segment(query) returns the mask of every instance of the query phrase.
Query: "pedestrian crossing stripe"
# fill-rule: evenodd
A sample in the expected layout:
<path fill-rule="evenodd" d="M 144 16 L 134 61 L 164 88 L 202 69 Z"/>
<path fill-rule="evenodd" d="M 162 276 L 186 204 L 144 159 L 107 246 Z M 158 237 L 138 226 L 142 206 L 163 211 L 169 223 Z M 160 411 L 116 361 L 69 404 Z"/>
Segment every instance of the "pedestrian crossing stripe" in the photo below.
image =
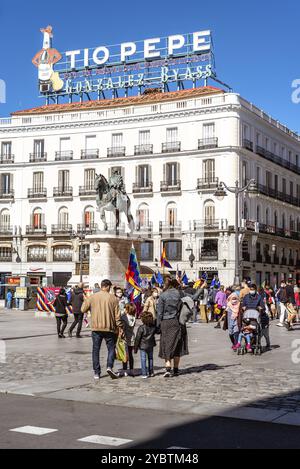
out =
<path fill-rule="evenodd" d="M 116 447 L 124 445 L 132 442 L 133 440 L 124 439 L 105 436 L 96 435 L 92 435 L 78 440 L 78 441 L 88 443 L 101 445 L 106 446 L 114 446 Z"/>
<path fill-rule="evenodd" d="M 44 428 L 40 427 L 28 426 L 18 428 L 12 429 L 11 428 L 10 432 L 13 432 L 26 434 L 40 436 L 42 436 L 52 433 L 59 431 L 56 429 Z"/>

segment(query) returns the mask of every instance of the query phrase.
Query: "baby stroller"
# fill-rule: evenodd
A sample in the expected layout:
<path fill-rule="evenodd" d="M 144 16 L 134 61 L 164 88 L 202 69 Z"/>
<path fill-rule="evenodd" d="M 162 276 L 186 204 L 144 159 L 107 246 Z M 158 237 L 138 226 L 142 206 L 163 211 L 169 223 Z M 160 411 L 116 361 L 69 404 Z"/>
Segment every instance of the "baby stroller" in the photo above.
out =
<path fill-rule="evenodd" d="M 262 335 L 262 330 L 260 314 L 257 310 L 251 309 L 246 310 L 243 316 L 243 320 L 249 320 L 251 325 L 256 327 L 253 330 L 253 336 L 251 342 L 251 346 L 253 355 L 261 355 L 262 353 L 261 339 Z M 247 353 L 245 339 L 243 339 L 242 347 L 238 351 L 238 355 Z"/>

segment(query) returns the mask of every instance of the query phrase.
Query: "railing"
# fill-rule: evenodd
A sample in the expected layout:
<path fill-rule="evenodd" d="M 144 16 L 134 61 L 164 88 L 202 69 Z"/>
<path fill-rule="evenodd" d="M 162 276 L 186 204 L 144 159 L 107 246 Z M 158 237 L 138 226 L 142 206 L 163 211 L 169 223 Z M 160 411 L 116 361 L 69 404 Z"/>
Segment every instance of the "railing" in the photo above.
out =
<path fill-rule="evenodd" d="M 28 189 L 28 198 L 30 199 L 34 199 L 47 198 L 47 189 L 45 188 L 35 188 L 31 189 Z"/>
<path fill-rule="evenodd" d="M 139 155 L 153 154 L 153 144 L 145 144 L 141 145 L 136 145 L 134 148 L 134 153 L 136 156 Z"/>
<path fill-rule="evenodd" d="M 289 195 L 261 184 L 258 184 L 258 189 L 259 193 L 260 193 L 267 196 L 284 202 L 293 205 L 297 207 L 300 207 L 300 198 L 297 198 L 291 195 Z"/>
<path fill-rule="evenodd" d="M 167 222 L 160 222 L 160 230 L 161 234 L 163 232 L 171 233 L 176 232 L 180 233 L 182 229 L 182 222 L 177 222 L 173 224 L 171 224 Z"/>
<path fill-rule="evenodd" d="M 2 165 L 9 164 L 13 164 L 15 160 L 15 156 L 11 154 L 9 155 L 0 155 L 0 164 L 4 164 Z"/>
<path fill-rule="evenodd" d="M 148 193 L 152 193 L 153 191 L 153 183 L 149 183 L 145 186 L 140 183 L 134 183 L 133 186 L 133 194 Z"/>
<path fill-rule="evenodd" d="M 8 263 L 12 262 L 12 256 L 0 256 L 0 263 Z"/>
<path fill-rule="evenodd" d="M 259 231 L 260 233 L 269 234 L 276 236 L 293 239 L 294 240 L 299 240 L 300 242 L 300 232 L 296 231 L 287 230 L 283 228 L 276 227 L 260 223 L 258 226 L 259 226 Z"/>
<path fill-rule="evenodd" d="M 99 157 L 99 149 L 88 149 L 86 150 L 82 150 L 81 153 L 81 158 L 82 160 L 91 159 L 98 159 Z"/>
<path fill-rule="evenodd" d="M 72 197 L 73 195 L 73 187 L 69 187 L 63 188 L 57 187 L 53 189 L 53 195 L 55 198 L 66 197 Z"/>
<path fill-rule="evenodd" d="M 200 256 L 200 261 L 201 259 L 214 260 L 218 260 L 218 251 L 216 250 L 202 250 Z"/>
<path fill-rule="evenodd" d="M 52 225 L 51 229 L 51 233 L 54 235 L 60 234 L 67 235 L 72 235 L 73 231 L 73 226 L 68 224 L 64 225 Z"/>
<path fill-rule="evenodd" d="M 15 191 L 14 190 L 10 190 L 5 192 L 1 191 L 0 194 L 0 199 L 3 200 L 10 200 L 14 199 L 15 193 Z"/>
<path fill-rule="evenodd" d="M 46 225 L 42 225 L 38 227 L 36 227 L 31 225 L 27 225 L 29 226 L 26 226 L 26 235 L 46 235 L 47 233 L 47 229 Z"/>
<path fill-rule="evenodd" d="M 243 148 L 247 149 L 252 152 L 253 152 L 254 147 L 253 142 L 247 139 L 244 139 L 243 142 Z"/>
<path fill-rule="evenodd" d="M 39 262 L 43 262 L 41 263 L 47 262 L 47 260 L 46 256 L 36 256 L 28 254 L 27 257 L 27 261 L 30 262 L 36 263 Z"/>
<path fill-rule="evenodd" d="M 267 160 L 277 164 L 296 173 L 296 174 L 300 174 L 300 167 L 280 157 L 260 146 L 256 146 L 256 153 Z"/>
<path fill-rule="evenodd" d="M 35 163 L 46 162 L 47 160 L 47 153 L 31 153 L 29 158 L 29 162 L 31 163 Z"/>
<path fill-rule="evenodd" d="M 181 191 L 181 180 L 175 180 L 173 181 L 162 181 L 161 184 L 161 192 L 176 192 Z"/>
<path fill-rule="evenodd" d="M 214 190 L 218 188 L 219 182 L 219 178 L 198 178 L 197 183 L 197 190 L 201 190 L 199 191 L 206 190 Z"/>
<path fill-rule="evenodd" d="M 218 138 L 214 137 L 213 138 L 201 139 L 198 140 L 198 148 L 199 150 L 217 148 L 218 146 Z"/>
<path fill-rule="evenodd" d="M 144 224 L 137 223 L 136 227 L 136 231 L 138 232 L 151 234 L 153 231 L 153 222 L 148 222 L 150 223 Z"/>
<path fill-rule="evenodd" d="M 94 223 L 89 225 L 79 224 L 77 226 L 77 232 L 81 234 L 96 234 L 98 231 L 98 224 L 94 224 Z"/>
<path fill-rule="evenodd" d="M 190 230 L 193 231 L 214 231 L 227 230 L 228 228 L 228 220 L 226 219 L 217 219 L 213 220 L 195 220 L 190 222 Z"/>
<path fill-rule="evenodd" d="M 58 161 L 66 161 L 73 160 L 73 151 L 57 151 L 55 154 L 55 160 Z"/>
<path fill-rule="evenodd" d="M 0 236 L 12 236 L 13 234 L 13 227 L 9 227 L 7 226 L 1 227 L 0 225 Z"/>
<path fill-rule="evenodd" d="M 112 147 L 107 149 L 107 156 L 110 157 L 124 157 L 126 153 L 126 147 L 121 146 L 119 147 Z"/>
<path fill-rule="evenodd" d="M 162 144 L 162 153 L 176 152 L 180 152 L 181 150 L 181 142 L 177 141 L 179 142 L 167 142 Z"/>
<path fill-rule="evenodd" d="M 80 186 L 79 189 L 79 196 L 94 196 L 96 195 L 96 191 L 94 187 L 88 186 Z"/>
<path fill-rule="evenodd" d="M 72 262 L 73 260 L 73 259 L 72 255 L 68 255 L 70 254 L 64 256 L 62 255 L 53 254 L 53 261 L 56 262 Z"/>

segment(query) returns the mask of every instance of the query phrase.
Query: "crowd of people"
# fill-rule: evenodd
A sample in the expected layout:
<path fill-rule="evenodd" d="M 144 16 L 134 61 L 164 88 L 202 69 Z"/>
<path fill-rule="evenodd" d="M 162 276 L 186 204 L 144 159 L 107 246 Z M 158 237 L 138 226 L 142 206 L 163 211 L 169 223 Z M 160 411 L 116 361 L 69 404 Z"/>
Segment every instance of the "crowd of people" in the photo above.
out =
<path fill-rule="evenodd" d="M 189 354 L 188 343 L 188 322 L 214 323 L 214 328 L 228 331 L 233 351 L 238 352 L 243 346 L 248 353 L 255 352 L 252 342 L 257 330 L 252 317 L 245 313 L 256 312 L 259 323 L 261 339 L 265 339 L 265 350 L 272 350 L 269 331 L 270 321 L 278 320 L 277 326 L 286 327 L 288 331 L 294 330 L 294 323 L 300 319 L 300 289 L 290 278 L 287 282 L 282 281 L 278 289 L 274 289 L 269 285 L 259 288 L 248 280 L 244 280 L 241 284 L 226 288 L 218 283 L 210 287 L 205 279 L 185 285 L 176 278 L 166 277 L 163 286 L 155 285 L 143 290 L 139 307 L 121 287 L 112 285 L 111 280 L 105 280 L 100 284 L 96 284 L 91 295 L 85 295 L 84 285 L 80 284 L 70 291 L 61 289 L 53 304 L 56 312 L 57 332 L 59 338 L 64 338 L 68 323 L 67 307 L 72 306 L 74 319 L 67 333 L 71 339 L 75 331 L 76 338 L 80 338 L 85 314 L 89 314 L 93 346 L 93 366 L 95 381 L 99 380 L 101 375 L 100 354 L 101 345 L 104 340 L 108 351 L 106 371 L 113 380 L 122 377 L 135 376 L 135 354 L 140 353 L 140 367 L 142 371 L 142 378 L 146 379 L 154 376 L 154 349 L 159 341 L 159 356 L 165 363 L 164 378 L 179 376 L 180 358 Z M 123 369 L 120 373 L 113 370 L 116 357 L 116 345 L 119 340 L 126 346 L 126 358 L 123 362 Z"/>

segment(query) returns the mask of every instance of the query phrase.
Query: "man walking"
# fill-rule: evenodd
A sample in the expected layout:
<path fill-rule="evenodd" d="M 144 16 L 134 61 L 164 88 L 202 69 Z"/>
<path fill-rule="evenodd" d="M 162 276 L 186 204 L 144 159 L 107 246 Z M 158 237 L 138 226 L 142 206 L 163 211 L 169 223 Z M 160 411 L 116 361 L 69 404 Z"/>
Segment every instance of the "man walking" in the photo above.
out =
<path fill-rule="evenodd" d="M 123 332 L 123 322 L 122 324 L 118 301 L 115 296 L 109 293 L 112 286 L 111 280 L 103 280 L 101 284 L 101 291 L 85 299 L 81 311 L 85 313 L 90 310 L 91 312 L 91 322 L 93 346 L 93 362 L 94 376 L 95 380 L 99 380 L 101 375 L 100 357 L 100 350 L 103 339 L 105 340 L 108 352 L 107 365 L 107 372 L 112 379 L 118 379 L 119 375 L 113 371 L 115 356 L 115 348 L 118 334 Z"/>
<path fill-rule="evenodd" d="M 69 337 L 73 337 L 72 336 L 73 331 L 77 325 L 77 328 L 76 337 L 81 338 L 81 333 L 84 314 L 80 311 L 84 301 L 84 294 L 83 285 L 84 284 L 80 283 L 77 288 L 74 289 L 71 296 L 71 301 L 74 317 L 74 321 L 71 326 L 68 333 Z"/>

